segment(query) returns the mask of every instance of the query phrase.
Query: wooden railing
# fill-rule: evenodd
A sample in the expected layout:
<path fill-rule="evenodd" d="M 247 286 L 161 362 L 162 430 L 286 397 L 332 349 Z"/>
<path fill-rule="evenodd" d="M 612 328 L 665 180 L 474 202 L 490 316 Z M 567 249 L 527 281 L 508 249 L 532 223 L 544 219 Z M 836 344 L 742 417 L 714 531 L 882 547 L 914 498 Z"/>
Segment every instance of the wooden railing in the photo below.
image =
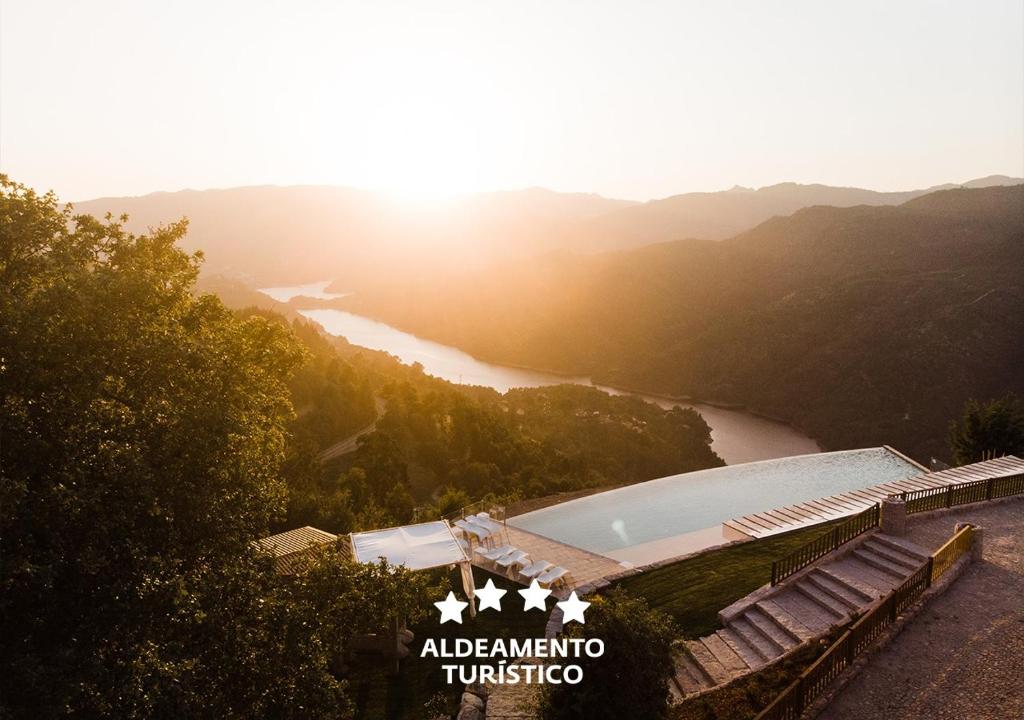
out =
<path fill-rule="evenodd" d="M 1024 493 L 1024 473 L 1004 477 L 987 479 L 935 488 L 906 492 L 895 495 L 906 503 L 906 510 L 908 514 L 948 508 L 964 504 L 1007 497 Z"/>
<path fill-rule="evenodd" d="M 971 550 L 974 542 L 974 528 L 968 524 L 959 531 L 937 551 L 933 555 L 931 582 L 935 582 L 940 577 L 961 557 Z"/>
<path fill-rule="evenodd" d="M 1024 494 L 1024 473 L 1009 476 L 902 493 L 891 496 L 903 499 L 908 514 L 948 508 L 965 504 Z M 771 579 L 773 586 L 868 530 L 878 526 L 880 518 L 880 504 L 870 507 L 784 557 L 773 561 Z"/>
<path fill-rule="evenodd" d="M 501 505 L 497 505 L 491 500 L 484 499 L 472 503 L 444 516 L 443 519 L 453 521 L 482 512 L 488 512 L 492 520 L 505 524 L 506 519 L 505 514 L 505 507 Z"/>
<path fill-rule="evenodd" d="M 865 532 L 879 525 L 879 505 L 875 504 L 850 518 L 826 533 L 813 540 L 786 556 L 772 562 L 771 586 L 774 585 Z"/>
<path fill-rule="evenodd" d="M 967 526 L 959 531 L 912 575 L 876 606 L 859 619 L 769 705 L 756 716 L 754 720 L 797 720 L 806 708 L 825 691 L 835 678 L 854 662 L 857 656 L 864 652 L 905 610 L 919 598 L 932 583 L 952 566 L 958 559 L 971 550 L 974 540 L 973 527 Z"/>

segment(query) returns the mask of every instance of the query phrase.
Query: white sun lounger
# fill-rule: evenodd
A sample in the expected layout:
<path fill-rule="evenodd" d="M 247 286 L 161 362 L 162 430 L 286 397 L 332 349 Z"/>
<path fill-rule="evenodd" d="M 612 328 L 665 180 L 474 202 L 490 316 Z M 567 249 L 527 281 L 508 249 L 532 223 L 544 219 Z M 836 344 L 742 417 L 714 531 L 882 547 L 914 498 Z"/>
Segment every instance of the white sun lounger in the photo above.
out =
<path fill-rule="evenodd" d="M 482 547 L 477 547 L 474 552 L 487 561 L 496 561 L 517 550 L 514 546 L 509 545 L 505 545 L 500 547 L 489 550 Z"/>
<path fill-rule="evenodd" d="M 569 575 L 569 571 L 563 567 L 557 566 L 539 575 L 536 579 L 539 584 L 543 586 L 546 585 L 550 586 L 560 582 L 565 584 Z"/>
<path fill-rule="evenodd" d="M 480 526 L 470 523 L 465 520 L 457 520 L 454 524 L 464 532 L 472 535 L 482 542 L 491 536 L 492 533 Z"/>
<path fill-rule="evenodd" d="M 528 564 L 528 554 L 520 549 L 515 551 L 495 561 L 495 566 L 503 568 L 510 569 Z"/>
<path fill-rule="evenodd" d="M 470 522 L 481 526 L 493 532 L 501 531 L 502 525 L 492 520 L 487 513 L 479 513 L 475 515 L 466 516 L 466 520 Z"/>
<path fill-rule="evenodd" d="M 540 575 L 553 567 L 553 564 L 543 560 L 533 562 L 520 570 L 520 575 L 526 579 L 531 579 Z"/>

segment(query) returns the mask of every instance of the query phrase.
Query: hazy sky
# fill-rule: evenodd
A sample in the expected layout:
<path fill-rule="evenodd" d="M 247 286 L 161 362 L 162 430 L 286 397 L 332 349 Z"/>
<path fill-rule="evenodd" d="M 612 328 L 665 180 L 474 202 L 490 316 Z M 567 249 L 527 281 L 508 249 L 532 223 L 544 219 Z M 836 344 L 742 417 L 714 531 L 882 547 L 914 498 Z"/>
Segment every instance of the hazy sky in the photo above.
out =
<path fill-rule="evenodd" d="M 996 173 L 1024 175 L 1024 0 L 662 2 L 390 1 L 142 0 L 1 0 L 0 10 L 0 167 L 22 183 L 56 190 L 65 199 L 251 184 L 338 184 L 426 194 L 536 186 L 638 199 L 790 180 L 902 190 Z"/>

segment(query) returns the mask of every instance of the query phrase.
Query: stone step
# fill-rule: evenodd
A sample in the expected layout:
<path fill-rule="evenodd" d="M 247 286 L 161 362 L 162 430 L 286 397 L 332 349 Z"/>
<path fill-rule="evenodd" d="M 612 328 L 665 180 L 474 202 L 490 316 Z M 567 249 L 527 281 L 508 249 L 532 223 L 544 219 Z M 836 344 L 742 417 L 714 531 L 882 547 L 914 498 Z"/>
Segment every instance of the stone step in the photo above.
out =
<path fill-rule="evenodd" d="M 797 644 L 815 636 L 814 632 L 803 622 L 800 616 L 790 613 L 773 598 L 768 598 L 756 603 L 756 607 L 769 617 L 795 640 Z"/>
<path fill-rule="evenodd" d="M 874 596 L 864 588 L 847 582 L 841 577 L 831 572 L 826 568 L 817 568 L 804 578 L 817 589 L 826 594 L 849 610 L 858 610 L 873 600 Z"/>
<path fill-rule="evenodd" d="M 723 667 L 730 673 L 730 679 L 738 676 L 750 670 L 750 668 L 744 660 L 728 645 L 716 633 L 705 637 L 701 637 L 700 641 Z"/>
<path fill-rule="evenodd" d="M 670 697 L 670 704 L 674 705 L 678 704 L 684 700 L 687 694 L 680 686 L 674 675 L 666 682 Z"/>
<path fill-rule="evenodd" d="M 894 550 L 887 546 L 872 540 L 866 541 L 862 547 L 883 558 L 894 564 L 907 568 L 908 571 L 913 572 L 921 566 L 923 561 L 905 554 L 902 551 Z"/>
<path fill-rule="evenodd" d="M 850 616 L 851 608 L 821 588 L 805 578 L 794 586 L 795 592 L 800 594 L 807 602 L 812 603 L 821 610 L 822 614 L 827 613 L 828 621 L 830 627 L 846 620 Z"/>
<path fill-rule="evenodd" d="M 872 550 L 862 547 L 856 549 L 851 553 L 853 557 L 867 564 L 896 579 L 902 579 L 910 575 L 909 569 L 894 563 L 875 553 Z"/>
<path fill-rule="evenodd" d="M 908 540 L 887 535 L 881 533 L 877 533 L 870 538 L 875 542 L 913 558 L 918 561 L 918 566 L 928 560 L 929 554 L 926 550 Z"/>
<path fill-rule="evenodd" d="M 787 631 L 776 623 L 772 618 L 761 611 L 755 606 L 744 612 L 743 617 L 773 648 L 776 656 L 785 653 L 790 647 L 795 647 L 798 643 Z"/>
<path fill-rule="evenodd" d="M 762 667 L 766 662 L 768 658 L 761 654 L 759 650 L 740 635 L 729 628 L 723 628 L 715 633 L 751 668 L 756 669 Z"/>
<path fill-rule="evenodd" d="M 690 656 L 684 648 L 678 647 L 673 650 L 675 670 L 675 680 L 684 694 L 689 695 L 704 690 L 709 689 L 714 686 L 714 682 L 711 678 Z"/>
<path fill-rule="evenodd" d="M 822 570 L 839 578 L 848 585 L 856 587 L 869 595 L 872 600 L 876 600 L 891 590 L 894 586 L 895 580 L 890 576 L 852 556 L 847 556 L 841 560 L 830 564 Z"/>
<path fill-rule="evenodd" d="M 784 591 L 775 595 L 770 598 L 791 615 L 797 618 L 808 628 L 816 632 L 822 632 L 830 628 L 849 611 L 844 607 L 837 608 L 838 603 L 830 598 L 819 601 L 819 598 L 808 594 L 806 581 L 802 579 Z"/>
<path fill-rule="evenodd" d="M 733 619 L 728 624 L 728 628 L 750 646 L 754 647 L 759 655 L 769 661 L 779 656 L 781 652 L 778 645 L 768 639 L 746 619 L 745 615 Z"/>
<path fill-rule="evenodd" d="M 732 679 L 733 674 L 720 663 L 705 645 L 700 640 L 686 640 L 685 645 L 694 661 L 699 664 L 706 674 L 713 680 L 713 684 L 717 685 L 725 683 Z"/>

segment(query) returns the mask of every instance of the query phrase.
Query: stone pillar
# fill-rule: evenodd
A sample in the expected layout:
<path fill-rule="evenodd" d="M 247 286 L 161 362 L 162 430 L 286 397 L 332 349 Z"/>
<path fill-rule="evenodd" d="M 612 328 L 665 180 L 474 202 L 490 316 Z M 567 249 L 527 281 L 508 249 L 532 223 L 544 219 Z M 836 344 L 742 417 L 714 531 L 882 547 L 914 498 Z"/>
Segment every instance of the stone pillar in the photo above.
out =
<path fill-rule="evenodd" d="M 906 506 L 904 501 L 897 497 L 891 497 L 883 500 L 881 504 L 880 515 L 880 524 L 881 532 L 888 535 L 899 536 L 905 535 L 906 529 Z"/>

